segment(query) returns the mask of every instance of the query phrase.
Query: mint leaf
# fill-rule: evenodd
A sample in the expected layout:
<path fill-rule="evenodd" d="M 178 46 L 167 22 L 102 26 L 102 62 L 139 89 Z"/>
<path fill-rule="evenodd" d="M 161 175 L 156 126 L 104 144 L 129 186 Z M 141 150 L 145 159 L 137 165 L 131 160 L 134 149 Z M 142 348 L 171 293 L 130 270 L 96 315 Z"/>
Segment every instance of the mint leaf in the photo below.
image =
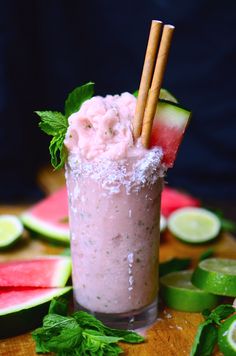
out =
<path fill-rule="evenodd" d="M 73 318 L 61 316 L 56 314 L 48 314 L 43 321 L 43 327 L 35 330 L 32 335 L 36 343 L 36 352 L 56 352 L 60 350 L 64 350 L 73 349 L 77 343 L 80 343 L 82 336 L 82 330 Z"/>
<path fill-rule="evenodd" d="M 66 153 L 64 149 L 64 141 L 66 132 L 68 125 L 67 119 L 64 115 L 59 112 L 45 111 L 36 111 L 36 113 L 41 119 L 39 126 L 43 131 L 49 135 L 53 136 L 53 137 L 50 143 L 49 149 L 51 156 L 51 162 L 54 168 L 57 169 L 61 168 L 64 164 L 66 159 Z"/>
<path fill-rule="evenodd" d="M 72 316 L 77 322 L 81 327 L 86 329 L 88 328 L 93 329 L 97 331 L 99 331 L 104 334 L 104 325 L 100 320 L 96 319 L 93 315 L 86 313 L 88 312 L 81 311 L 79 311 L 72 314 Z"/>
<path fill-rule="evenodd" d="M 123 352 L 121 348 L 117 344 L 117 342 L 121 341 L 133 343 L 139 343 L 145 340 L 143 337 L 131 331 L 112 329 L 107 327 L 93 316 L 85 312 L 81 311 L 76 312 L 70 316 L 60 315 L 52 312 L 62 313 L 65 314 L 67 310 L 67 302 L 62 298 L 57 298 L 52 301 L 49 310 L 49 314 L 44 317 L 42 327 L 35 330 L 32 335 L 36 343 L 36 351 L 41 353 L 54 352 L 59 356 L 79 356 L 83 355 L 92 356 L 116 356 Z"/>
<path fill-rule="evenodd" d="M 223 320 L 235 312 L 235 308 L 232 305 L 228 304 L 224 304 L 220 305 L 214 309 L 209 313 L 208 314 L 207 319 L 212 321 L 213 322 L 218 325 L 221 325 L 221 321 Z M 206 316 L 206 311 L 205 314 Z"/>
<path fill-rule="evenodd" d="M 65 163 L 67 154 L 64 146 L 64 142 L 66 133 L 68 126 L 68 117 L 73 113 L 79 110 L 81 105 L 85 100 L 89 99 L 93 96 L 94 92 L 94 83 L 91 82 L 76 88 L 69 94 L 65 102 L 65 115 L 59 112 L 55 111 L 34 111 L 39 116 L 41 120 L 39 126 L 45 133 L 53 137 L 50 143 L 49 149 L 51 156 L 51 162 L 52 166 L 56 169 L 62 168 Z"/>
<path fill-rule="evenodd" d="M 133 331 L 116 329 L 105 327 L 105 334 L 107 335 L 116 336 L 122 338 L 123 341 L 127 343 L 141 343 L 145 341 L 145 338 L 139 334 Z"/>
<path fill-rule="evenodd" d="M 58 297 L 53 299 L 52 300 L 50 304 L 48 314 L 56 314 L 64 316 L 68 315 L 67 314 L 69 301 L 62 297 Z"/>
<path fill-rule="evenodd" d="M 137 98 L 138 96 L 138 91 L 137 89 L 134 93 L 133 91 L 133 95 Z"/>
<path fill-rule="evenodd" d="M 114 343 L 116 343 L 122 340 L 123 339 L 119 337 L 111 336 L 101 335 L 98 331 L 94 330 L 85 329 L 83 332 L 83 337 L 86 337 L 95 342 L 105 343 L 109 344 Z"/>
<path fill-rule="evenodd" d="M 89 330 L 87 329 L 83 331 L 83 338 L 85 338 L 87 351 L 90 351 L 89 355 L 117 355 L 122 352 L 122 350 L 119 346 L 114 344 L 122 340 L 121 338 L 102 335 L 98 332 L 94 330 Z"/>
<path fill-rule="evenodd" d="M 65 102 L 65 115 L 67 118 L 73 113 L 79 110 L 81 106 L 84 101 L 89 99 L 93 96 L 94 92 L 94 82 L 90 82 L 86 84 L 76 88 L 69 94 Z"/>
<path fill-rule="evenodd" d="M 212 248 L 210 248 L 206 250 L 200 255 L 199 260 L 200 261 L 201 261 L 210 257 L 214 255 L 214 249 Z"/>
<path fill-rule="evenodd" d="M 218 209 L 214 209 L 214 208 L 209 207 L 207 208 L 213 212 L 213 213 L 217 215 L 220 220 L 221 224 L 221 229 L 225 231 L 232 232 L 230 233 L 235 233 L 236 231 L 236 223 L 234 221 L 224 218 L 224 214 L 222 210 Z"/>
<path fill-rule="evenodd" d="M 190 356 L 208 356 L 212 355 L 212 353 L 216 344 L 218 335 L 218 332 L 211 320 L 207 320 L 199 325 L 195 339 L 191 349 Z"/>
<path fill-rule="evenodd" d="M 72 317 L 56 314 L 48 314 L 44 317 L 43 322 L 43 327 L 45 327 L 49 333 L 50 330 L 49 329 L 53 330 L 53 329 L 58 331 L 59 330 L 63 329 L 65 327 L 72 327 L 78 324 L 76 322 Z"/>
<path fill-rule="evenodd" d="M 65 135 L 59 134 L 57 135 L 55 135 L 52 139 L 49 146 L 49 151 L 51 155 L 51 163 L 52 165 L 55 169 L 59 169 L 63 167 L 65 163 L 66 159 L 66 152 L 64 147 L 64 143 Z"/>
<path fill-rule="evenodd" d="M 160 263 L 159 268 L 159 275 L 160 277 L 172 272 L 175 272 L 187 269 L 190 265 L 191 263 L 191 259 L 187 258 L 183 259 L 177 258 L 173 258 L 165 262 Z"/>
<path fill-rule="evenodd" d="M 228 219 L 222 218 L 220 218 L 221 224 L 221 226 L 222 230 L 234 233 L 236 232 L 236 224 L 235 222 Z"/>
<path fill-rule="evenodd" d="M 127 330 L 113 329 L 106 326 L 100 321 L 93 316 L 87 313 L 82 311 L 79 311 L 71 315 L 78 322 L 81 327 L 85 328 L 89 328 L 98 331 L 103 334 L 107 336 L 110 336 L 122 338 L 122 340 L 128 343 L 140 343 L 144 341 L 144 337 L 132 331 Z"/>
<path fill-rule="evenodd" d="M 210 309 L 206 309 L 202 311 L 202 314 L 205 320 L 207 320 L 210 314 L 211 314 L 211 310 Z"/>
<path fill-rule="evenodd" d="M 60 134 L 58 133 L 65 134 L 68 126 L 68 122 L 66 118 L 63 114 L 59 112 L 47 111 L 35 111 L 35 112 L 41 119 L 41 123 L 40 121 L 39 126 L 46 134 L 54 136 Z"/>

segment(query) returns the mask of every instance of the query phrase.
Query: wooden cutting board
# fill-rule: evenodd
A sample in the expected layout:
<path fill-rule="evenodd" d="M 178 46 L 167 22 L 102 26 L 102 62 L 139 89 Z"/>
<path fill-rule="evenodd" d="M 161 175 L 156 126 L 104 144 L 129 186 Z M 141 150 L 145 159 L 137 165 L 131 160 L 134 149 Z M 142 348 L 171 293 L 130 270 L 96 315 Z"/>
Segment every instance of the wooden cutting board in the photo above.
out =
<path fill-rule="evenodd" d="M 144 344 L 134 345 L 123 344 L 122 346 L 126 355 L 143 356 L 153 356 L 157 355 L 170 356 L 180 356 L 189 355 L 190 351 L 198 325 L 203 319 L 201 315 L 197 313 L 189 313 L 179 312 L 166 308 L 162 308 L 159 312 L 159 317 L 156 323 L 152 326 L 148 328 L 146 332 L 147 340 Z M 236 258 L 236 240 L 231 236 L 227 234 L 223 234 L 214 242 L 210 244 L 202 246 L 195 246 L 183 244 L 175 239 L 170 234 L 166 233 L 161 239 L 160 254 L 160 260 L 164 261 L 174 257 L 192 257 L 194 267 L 200 254 L 209 247 L 213 247 L 215 251 L 216 256 Z M 21 242 L 15 248 L 8 252 L 0 252 L 0 261 L 46 254 L 58 254 L 65 248 L 53 246 L 42 240 L 38 239 L 33 239 L 26 233 Z M 34 343 L 29 333 L 15 337 L 0 340 L 0 356 L 31 356 L 36 355 Z M 20 207 L 12 209 L 9 206 L 7 212 L 18 213 L 21 209 Z M 221 355 L 216 349 L 215 355 Z M 0 213 L 5 210 L 0 208 Z"/>

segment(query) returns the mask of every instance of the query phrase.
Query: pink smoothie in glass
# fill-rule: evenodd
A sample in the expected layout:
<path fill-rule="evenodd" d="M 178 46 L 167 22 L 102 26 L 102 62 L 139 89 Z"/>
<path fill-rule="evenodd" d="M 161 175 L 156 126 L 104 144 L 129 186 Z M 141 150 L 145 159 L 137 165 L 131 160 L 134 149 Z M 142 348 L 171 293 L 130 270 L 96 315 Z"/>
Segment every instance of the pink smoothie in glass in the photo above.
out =
<path fill-rule="evenodd" d="M 65 141 L 68 152 L 68 160 L 66 166 L 66 176 L 69 200 L 69 209 L 73 271 L 74 298 L 77 305 L 96 314 L 135 316 L 150 306 L 154 306 L 154 314 L 150 320 L 154 321 L 156 317 L 156 304 L 158 289 L 158 259 L 159 237 L 160 199 L 163 184 L 164 168 L 161 163 L 162 155 L 162 149 L 158 147 L 148 150 L 141 145 L 140 140 L 134 142 L 132 134 L 132 124 L 136 103 L 136 98 L 127 92 L 122 95 L 95 97 L 83 103 L 79 111 L 71 115 L 69 119 L 69 126 Z"/>

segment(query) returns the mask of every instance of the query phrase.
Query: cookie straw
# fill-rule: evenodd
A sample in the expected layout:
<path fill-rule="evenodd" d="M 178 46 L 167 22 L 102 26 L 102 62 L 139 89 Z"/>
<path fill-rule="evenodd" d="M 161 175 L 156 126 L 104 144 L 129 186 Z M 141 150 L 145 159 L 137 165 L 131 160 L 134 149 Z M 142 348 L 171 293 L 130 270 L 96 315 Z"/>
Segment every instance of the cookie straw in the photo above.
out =
<path fill-rule="evenodd" d="M 167 62 L 169 52 L 172 38 L 174 30 L 174 26 L 170 25 L 165 25 L 163 31 L 159 49 L 156 62 L 154 73 L 151 86 L 148 97 L 147 104 L 145 109 L 142 127 L 142 134 L 141 132 L 142 142 L 143 146 L 147 148 L 149 147 L 150 139 L 154 117 L 156 112 L 157 104 L 162 83 Z"/>
<path fill-rule="evenodd" d="M 140 84 L 136 108 L 135 115 L 133 123 L 133 133 L 135 140 L 141 135 L 143 119 L 146 103 L 153 73 L 157 51 L 157 47 L 159 43 L 162 27 L 162 22 L 160 21 L 153 20 L 151 26 L 148 42 L 144 63 Z"/>

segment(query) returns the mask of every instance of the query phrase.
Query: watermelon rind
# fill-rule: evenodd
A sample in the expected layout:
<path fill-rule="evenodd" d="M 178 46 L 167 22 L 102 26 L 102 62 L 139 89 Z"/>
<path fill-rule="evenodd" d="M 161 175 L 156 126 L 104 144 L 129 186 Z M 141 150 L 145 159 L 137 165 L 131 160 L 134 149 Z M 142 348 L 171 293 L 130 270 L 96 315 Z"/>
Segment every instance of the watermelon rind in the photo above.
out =
<path fill-rule="evenodd" d="M 64 287 L 66 284 L 70 275 L 71 275 L 72 267 L 71 257 L 64 256 L 60 258 L 60 266 L 58 266 L 55 272 L 54 276 L 52 280 L 52 285 L 56 285 L 59 287 Z"/>
<path fill-rule="evenodd" d="M 63 227 L 58 228 L 34 216 L 29 212 L 24 212 L 20 217 L 21 220 L 25 227 L 35 232 L 46 239 L 64 244 L 69 245 L 70 241 L 70 239 L 69 228 L 61 228 Z"/>
<path fill-rule="evenodd" d="M 186 123 L 189 123 L 189 119 L 191 118 L 191 111 L 183 107 L 178 104 L 171 101 L 160 99 L 158 102 L 157 110 L 156 114 L 158 117 L 158 120 L 165 123 L 168 122 L 168 126 L 172 126 L 181 128 L 186 126 Z M 159 113 L 161 113 L 162 114 L 158 116 Z"/>
<path fill-rule="evenodd" d="M 44 316 L 48 313 L 49 306 L 50 302 L 53 298 L 58 297 L 63 295 L 64 297 L 69 296 L 72 289 L 72 286 L 61 288 L 48 288 L 48 292 L 46 295 L 40 296 L 41 288 L 36 288 L 39 292 L 39 296 L 29 301 L 22 303 L 13 305 L 10 307 L 0 310 L 0 337 L 3 338 L 20 334 L 32 330 L 40 325 Z"/>
<path fill-rule="evenodd" d="M 176 97 L 169 91 L 167 89 L 161 88 L 159 96 L 159 99 L 165 100 L 173 103 L 178 103 L 178 101 Z"/>
<path fill-rule="evenodd" d="M 175 103 L 178 103 L 178 101 L 176 97 L 168 90 L 164 88 L 161 88 L 160 91 L 159 96 L 159 100 L 161 99 L 167 101 Z M 138 96 L 138 90 L 137 90 L 132 94 L 137 98 Z"/>
<path fill-rule="evenodd" d="M 66 284 L 71 274 L 72 267 L 71 258 L 67 256 L 45 255 L 47 256 L 40 256 L 33 259 L 28 259 L 5 262 L 0 263 L 0 287 L 39 287 L 44 288 L 65 287 Z M 49 265 L 50 270 L 48 271 L 46 276 L 41 276 L 38 278 L 34 271 L 38 269 L 40 270 L 40 262 L 49 260 L 55 260 L 55 264 L 52 269 L 52 264 Z M 34 266 L 35 266 L 30 275 L 29 272 L 29 263 L 33 262 Z M 15 272 L 6 277 L 6 275 L 11 268 Z M 48 278 L 51 278 L 49 282 Z"/>

